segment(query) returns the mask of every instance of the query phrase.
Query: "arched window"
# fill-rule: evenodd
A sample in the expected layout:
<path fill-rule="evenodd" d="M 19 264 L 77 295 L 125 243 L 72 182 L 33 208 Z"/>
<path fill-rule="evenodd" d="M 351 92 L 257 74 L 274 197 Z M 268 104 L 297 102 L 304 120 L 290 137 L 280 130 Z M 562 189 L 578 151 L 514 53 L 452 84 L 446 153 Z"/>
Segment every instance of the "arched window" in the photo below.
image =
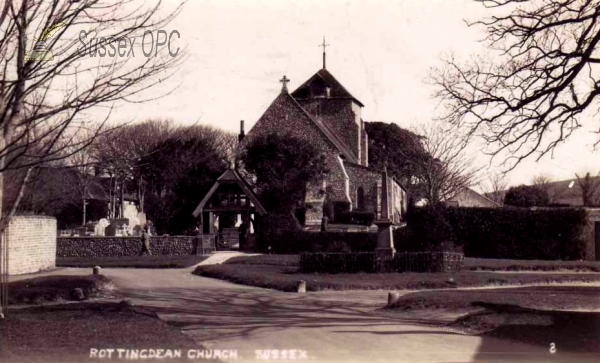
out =
<path fill-rule="evenodd" d="M 364 202 L 364 189 L 361 187 L 360 186 L 357 190 L 356 196 L 357 204 L 357 210 L 364 210 L 365 207 Z"/>

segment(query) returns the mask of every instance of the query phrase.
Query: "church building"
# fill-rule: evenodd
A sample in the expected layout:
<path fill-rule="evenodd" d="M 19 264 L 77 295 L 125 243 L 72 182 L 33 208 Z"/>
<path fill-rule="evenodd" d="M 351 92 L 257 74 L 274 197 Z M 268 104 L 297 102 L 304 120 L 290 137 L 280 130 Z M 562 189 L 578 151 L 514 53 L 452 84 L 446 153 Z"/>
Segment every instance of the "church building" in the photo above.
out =
<path fill-rule="evenodd" d="M 407 206 L 407 198 L 406 193 L 397 181 L 382 170 L 369 167 L 368 159 L 369 151 L 369 140 L 361 114 L 364 105 L 347 90 L 332 74 L 326 67 L 324 51 L 323 56 L 323 67 L 290 94 L 287 87 L 289 80 L 285 75 L 280 81 L 283 85 L 281 91 L 248 133 L 244 134 L 243 121 L 239 147 L 243 147 L 254 137 L 275 133 L 290 134 L 317 146 L 326 156 L 326 161 L 329 171 L 324 180 L 308 186 L 305 199 L 305 225 L 317 225 L 321 223 L 325 205 L 338 202 L 346 202 L 351 210 L 375 213 L 376 220 L 382 216 L 381 206 L 382 184 L 387 185 L 388 215 L 394 224 L 400 222 Z M 389 178 L 387 183 L 382 183 L 384 176 Z"/>

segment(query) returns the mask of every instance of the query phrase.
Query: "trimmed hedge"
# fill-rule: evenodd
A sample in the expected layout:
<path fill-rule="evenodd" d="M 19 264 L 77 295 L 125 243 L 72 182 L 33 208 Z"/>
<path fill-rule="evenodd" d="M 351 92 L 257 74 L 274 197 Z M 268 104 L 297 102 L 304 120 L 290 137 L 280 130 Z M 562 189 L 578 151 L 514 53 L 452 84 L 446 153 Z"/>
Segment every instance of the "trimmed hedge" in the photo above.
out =
<path fill-rule="evenodd" d="M 464 259 L 464 255 L 460 253 L 438 252 L 396 253 L 393 258 L 388 260 L 378 260 L 375 253 L 371 252 L 355 252 L 353 253 L 301 253 L 299 266 L 302 273 L 351 273 L 364 272 L 368 273 L 381 272 L 453 272 L 462 270 Z"/>
<path fill-rule="evenodd" d="M 459 271 L 463 268 L 464 262 L 464 254 L 460 253 L 444 252 L 417 252 L 413 253 L 406 252 L 402 253 L 396 253 L 392 263 L 393 271 L 398 272 L 452 272 Z"/>
<path fill-rule="evenodd" d="M 372 273 L 377 271 L 377 261 L 373 252 L 356 252 L 352 253 L 301 253 L 299 266 L 302 273 L 352 273 L 363 272 Z"/>
<path fill-rule="evenodd" d="M 433 250 L 448 249 L 448 246 L 454 244 L 462 247 L 467 257 L 507 259 L 576 260 L 586 258 L 584 232 L 586 221 L 586 212 L 582 209 L 539 209 L 535 210 L 520 208 L 469 208 L 436 206 L 412 209 L 407 215 L 408 231 L 407 242 L 404 250 Z"/>
<path fill-rule="evenodd" d="M 269 246 L 271 247 L 271 252 L 279 254 L 297 254 L 303 252 L 371 252 L 375 250 L 377 243 L 377 233 L 351 232 L 318 232 L 296 231 L 281 231 L 280 233 L 264 236 L 260 244 L 262 250 L 267 251 Z"/>

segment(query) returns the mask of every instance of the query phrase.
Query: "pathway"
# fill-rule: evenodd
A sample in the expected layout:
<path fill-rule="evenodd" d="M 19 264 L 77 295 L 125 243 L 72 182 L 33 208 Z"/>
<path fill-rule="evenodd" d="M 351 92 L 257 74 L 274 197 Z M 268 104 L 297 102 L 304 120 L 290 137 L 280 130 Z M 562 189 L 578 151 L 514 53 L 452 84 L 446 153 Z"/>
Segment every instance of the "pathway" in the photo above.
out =
<path fill-rule="evenodd" d="M 464 335 L 434 326 L 425 320 L 411 321 L 392 319 L 372 312 L 386 303 L 387 291 L 358 291 L 297 294 L 237 285 L 222 281 L 191 275 L 191 270 L 155 270 L 111 269 L 104 271 L 134 303 L 149 308 L 158 313 L 161 319 L 179 327 L 194 340 L 210 349 L 236 349 L 242 361 L 254 361 L 257 350 L 278 349 L 294 349 L 306 351 L 311 361 L 324 362 L 428 362 L 511 361 L 546 362 L 553 358 L 562 358 L 566 361 L 573 361 L 573 357 L 550 355 L 548 348 L 489 338 L 483 338 Z M 582 361 L 582 357 L 575 357 L 577 361 Z"/>

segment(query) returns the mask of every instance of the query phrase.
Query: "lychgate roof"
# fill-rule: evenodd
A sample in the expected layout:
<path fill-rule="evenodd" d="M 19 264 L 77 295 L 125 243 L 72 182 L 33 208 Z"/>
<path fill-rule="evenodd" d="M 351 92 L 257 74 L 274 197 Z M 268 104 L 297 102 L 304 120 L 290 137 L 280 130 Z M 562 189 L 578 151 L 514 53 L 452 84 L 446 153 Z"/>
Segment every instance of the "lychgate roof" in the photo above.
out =
<path fill-rule="evenodd" d="M 259 201 L 252 189 L 236 170 L 232 169 L 227 169 L 218 179 L 193 212 L 193 216 L 197 218 L 205 208 L 206 204 L 221 185 L 233 184 L 238 185 L 253 204 L 257 212 L 262 215 L 267 213 L 266 211 Z"/>

